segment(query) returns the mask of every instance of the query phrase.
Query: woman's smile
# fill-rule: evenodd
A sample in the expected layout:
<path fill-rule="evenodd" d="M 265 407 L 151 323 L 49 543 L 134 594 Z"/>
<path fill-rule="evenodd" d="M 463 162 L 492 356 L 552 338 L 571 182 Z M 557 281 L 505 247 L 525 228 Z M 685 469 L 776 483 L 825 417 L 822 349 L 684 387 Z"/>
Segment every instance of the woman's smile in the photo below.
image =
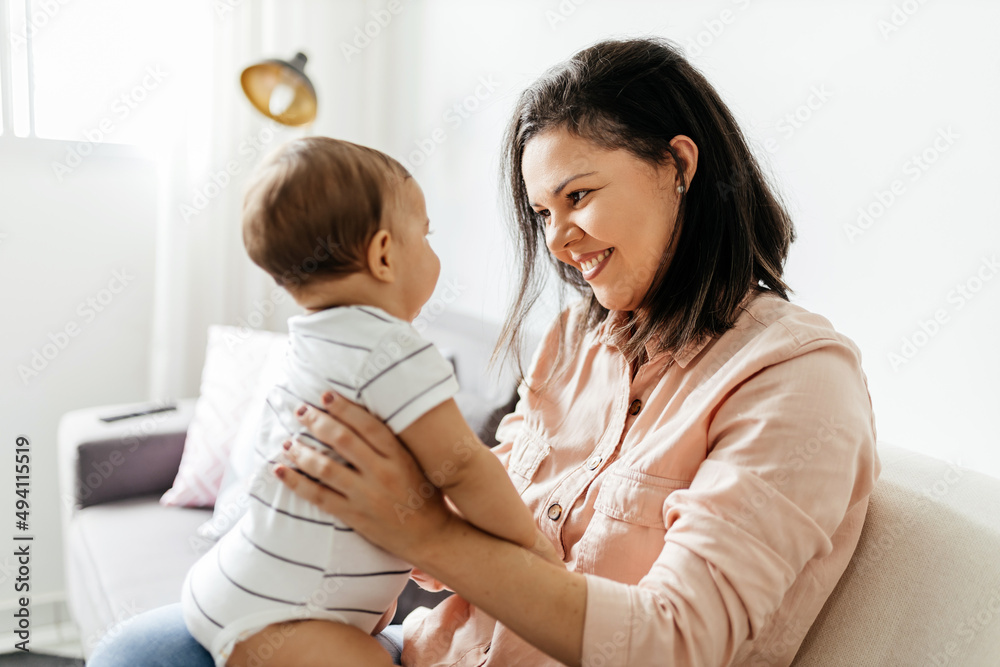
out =
<path fill-rule="evenodd" d="M 598 275 L 608 263 L 615 248 L 612 247 L 595 253 L 589 253 L 580 257 L 575 259 L 579 265 L 580 270 L 584 279 L 590 281 Z"/>

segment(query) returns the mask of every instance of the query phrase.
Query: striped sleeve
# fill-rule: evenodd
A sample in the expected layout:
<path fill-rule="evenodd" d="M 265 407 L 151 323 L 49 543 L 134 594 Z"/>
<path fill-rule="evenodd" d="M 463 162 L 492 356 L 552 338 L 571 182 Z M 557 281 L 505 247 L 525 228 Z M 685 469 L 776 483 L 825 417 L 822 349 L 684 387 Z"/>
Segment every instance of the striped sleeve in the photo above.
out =
<path fill-rule="evenodd" d="M 445 359 L 434 345 L 424 339 L 406 322 L 392 327 L 378 340 L 362 366 L 358 393 L 361 403 L 374 415 L 386 423 L 395 434 L 403 431 L 425 413 L 456 394 L 459 387 L 451 364 Z"/>

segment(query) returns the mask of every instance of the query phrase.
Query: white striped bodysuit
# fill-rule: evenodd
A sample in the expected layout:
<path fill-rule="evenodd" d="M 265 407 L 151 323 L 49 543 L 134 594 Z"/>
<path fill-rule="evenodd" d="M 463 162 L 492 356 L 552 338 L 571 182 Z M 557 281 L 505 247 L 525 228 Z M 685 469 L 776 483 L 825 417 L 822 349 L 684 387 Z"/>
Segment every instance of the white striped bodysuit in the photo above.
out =
<path fill-rule="evenodd" d="M 451 364 L 408 323 L 372 306 L 343 306 L 289 319 L 289 349 L 285 363 L 285 377 L 269 394 L 255 450 L 258 464 L 248 487 L 249 508 L 237 524 L 194 564 L 183 584 L 182 603 L 188 631 L 211 653 L 218 667 L 223 667 L 235 643 L 276 622 L 303 619 L 325 619 L 351 624 L 369 633 L 405 586 L 411 566 L 366 541 L 336 519 L 288 490 L 270 471 L 270 463 L 282 459 L 282 443 L 301 431 L 293 412 L 303 403 L 318 405 L 323 392 L 331 389 L 364 406 L 398 433 L 459 390 Z M 302 433 L 299 438 L 337 458 L 328 447 Z"/>

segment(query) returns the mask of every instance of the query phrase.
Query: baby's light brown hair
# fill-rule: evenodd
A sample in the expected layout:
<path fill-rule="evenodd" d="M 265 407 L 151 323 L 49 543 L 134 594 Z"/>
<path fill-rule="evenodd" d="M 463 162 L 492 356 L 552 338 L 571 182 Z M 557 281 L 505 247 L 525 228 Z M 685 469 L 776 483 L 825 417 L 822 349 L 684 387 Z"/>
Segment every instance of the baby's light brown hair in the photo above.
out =
<path fill-rule="evenodd" d="M 349 142 L 326 137 L 308 137 L 284 143 L 260 164 L 244 196 L 242 224 L 244 245 L 252 261 L 270 274 L 278 284 L 288 289 L 304 286 L 319 278 L 337 277 L 366 270 L 367 246 L 378 229 L 389 226 L 389 215 L 398 204 L 399 186 L 411 175 L 398 161 L 376 150 Z"/>

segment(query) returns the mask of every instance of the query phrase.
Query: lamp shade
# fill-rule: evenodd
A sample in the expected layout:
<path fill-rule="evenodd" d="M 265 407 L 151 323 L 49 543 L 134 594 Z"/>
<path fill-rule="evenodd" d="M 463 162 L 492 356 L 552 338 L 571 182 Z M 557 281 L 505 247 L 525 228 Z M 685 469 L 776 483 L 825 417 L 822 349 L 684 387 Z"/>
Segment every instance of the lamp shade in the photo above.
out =
<path fill-rule="evenodd" d="M 289 126 L 299 126 L 308 124 L 315 119 L 317 110 L 317 100 L 314 87 L 304 72 L 307 57 L 302 53 L 298 53 L 290 62 L 277 59 L 266 60 L 246 68 L 241 74 L 241 83 L 244 93 L 257 110 L 277 122 Z"/>

